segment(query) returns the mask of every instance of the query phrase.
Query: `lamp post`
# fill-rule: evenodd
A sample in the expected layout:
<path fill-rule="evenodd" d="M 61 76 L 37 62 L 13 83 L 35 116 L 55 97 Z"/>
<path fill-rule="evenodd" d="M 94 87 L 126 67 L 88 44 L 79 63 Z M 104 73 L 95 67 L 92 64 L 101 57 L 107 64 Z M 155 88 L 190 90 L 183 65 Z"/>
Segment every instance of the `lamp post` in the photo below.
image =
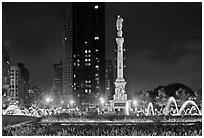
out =
<path fill-rule="evenodd" d="M 135 108 L 135 113 L 136 111 L 137 107 L 136 109 L 137 103 L 136 99 L 135 101 L 134 99 L 133 104 Z"/>
<path fill-rule="evenodd" d="M 72 106 L 73 108 L 74 102 L 72 99 L 70 102 L 70 106 Z"/>

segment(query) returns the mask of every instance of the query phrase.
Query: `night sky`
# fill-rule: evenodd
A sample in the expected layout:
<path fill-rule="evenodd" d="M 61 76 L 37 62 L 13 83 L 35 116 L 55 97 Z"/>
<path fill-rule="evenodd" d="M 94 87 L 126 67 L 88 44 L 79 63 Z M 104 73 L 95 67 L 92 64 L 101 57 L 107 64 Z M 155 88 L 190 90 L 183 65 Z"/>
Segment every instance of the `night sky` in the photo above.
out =
<path fill-rule="evenodd" d="M 166 85 L 173 82 L 180 82 L 196 90 L 202 86 L 202 3 L 134 3 L 106 3 L 105 20 L 106 18 L 106 59 L 111 59 L 114 63 L 116 44 L 115 40 L 116 34 L 116 29 L 115 25 L 117 15 L 120 14 L 124 20 L 123 25 L 123 35 L 125 38 L 124 46 L 126 50 L 125 55 L 126 58 L 125 63 L 126 67 L 124 76 L 127 82 L 126 91 L 131 94 L 135 91 L 144 90 L 144 91 L 153 89 L 160 85 Z M 52 64 L 58 63 L 62 60 L 63 48 L 62 39 L 63 41 L 63 31 L 65 15 L 65 9 L 70 6 L 70 3 L 2 3 L 2 27 L 3 29 L 2 40 L 10 55 L 12 64 L 19 62 L 24 63 L 30 74 L 30 86 L 42 86 L 50 90 L 52 84 Z"/>

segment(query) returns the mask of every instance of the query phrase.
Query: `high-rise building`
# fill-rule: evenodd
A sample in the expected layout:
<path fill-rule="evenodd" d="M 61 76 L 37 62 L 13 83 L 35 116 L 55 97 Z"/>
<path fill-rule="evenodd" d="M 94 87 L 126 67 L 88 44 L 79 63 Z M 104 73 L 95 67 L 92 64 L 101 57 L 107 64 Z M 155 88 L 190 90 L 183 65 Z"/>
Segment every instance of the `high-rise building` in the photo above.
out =
<path fill-rule="evenodd" d="M 67 9 L 66 12 L 66 19 L 64 29 L 64 47 L 63 52 L 64 50 L 63 59 L 63 97 L 66 97 L 66 99 L 72 99 L 73 93 L 73 53 L 73 35 L 72 37 L 73 30 L 72 11 L 71 9 Z"/>
<path fill-rule="evenodd" d="M 57 96 L 59 99 L 62 94 L 63 96 L 63 63 L 61 62 L 58 64 L 53 64 L 53 88 L 55 96 Z"/>
<path fill-rule="evenodd" d="M 20 105 L 29 106 L 29 74 L 28 70 L 24 67 L 24 64 L 20 63 L 19 62 L 17 66 L 11 66 L 10 73 L 10 95 L 9 93 L 10 99 L 10 103 L 12 104 L 16 104 Z"/>
<path fill-rule="evenodd" d="M 114 92 L 114 89 L 113 84 L 114 86 L 113 77 L 113 68 L 112 61 L 110 60 L 106 60 L 105 65 L 105 70 L 106 74 L 105 77 L 106 75 L 105 80 L 105 95 L 107 100 L 111 100 L 113 96 Z"/>
<path fill-rule="evenodd" d="M 8 97 L 10 89 L 9 90 L 10 82 L 10 73 L 9 75 L 10 69 L 10 57 L 8 52 L 4 46 L 2 48 L 2 99 L 3 103 L 2 101 L 3 104 L 7 104 L 8 102 L 9 97 Z"/>
<path fill-rule="evenodd" d="M 76 2 L 78 3 L 73 3 L 71 10 L 67 10 L 67 21 L 65 27 L 65 39 L 69 44 L 65 45 L 65 51 L 67 56 L 66 59 L 69 59 L 68 54 L 69 56 L 73 55 L 73 63 L 71 67 L 71 58 L 70 61 L 70 68 L 69 66 L 70 71 L 68 74 L 72 75 L 73 81 L 72 79 L 72 84 L 73 94 L 76 100 L 79 104 L 92 103 L 97 103 L 100 96 L 103 96 L 105 93 L 105 14 L 104 3 L 98 3 L 100 2 L 95 3 L 91 2 L 91 3 L 85 2 L 87 3 L 82 3 Z"/>

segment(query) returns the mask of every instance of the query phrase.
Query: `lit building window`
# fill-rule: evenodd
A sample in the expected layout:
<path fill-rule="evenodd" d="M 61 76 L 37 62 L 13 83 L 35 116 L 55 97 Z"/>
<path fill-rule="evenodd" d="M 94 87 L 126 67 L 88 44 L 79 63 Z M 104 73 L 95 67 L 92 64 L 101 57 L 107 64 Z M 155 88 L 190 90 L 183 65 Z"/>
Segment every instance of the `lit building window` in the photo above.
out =
<path fill-rule="evenodd" d="M 76 78 L 76 75 L 74 73 L 74 78 Z"/>
<path fill-rule="evenodd" d="M 85 50 L 85 54 L 86 53 L 89 51 Z"/>
<path fill-rule="evenodd" d="M 88 53 L 91 53 L 91 50 L 88 50 Z"/>
<path fill-rule="evenodd" d="M 97 52 L 98 52 L 98 49 L 94 50 Z"/>
<path fill-rule="evenodd" d="M 99 40 L 99 37 L 94 37 L 94 40 Z"/>
<path fill-rule="evenodd" d="M 99 68 L 99 65 L 96 65 L 95 68 Z"/>
<path fill-rule="evenodd" d="M 80 62 L 79 58 L 78 60 L 77 58 L 77 62 Z"/>
<path fill-rule="evenodd" d="M 74 63 L 74 67 L 76 64 L 77 63 Z"/>
<path fill-rule="evenodd" d="M 91 61 L 91 59 L 88 59 L 88 61 Z"/>
<path fill-rule="evenodd" d="M 65 39 L 66 40 L 67 40 L 66 36 Z"/>
<path fill-rule="evenodd" d="M 98 9 L 98 5 L 95 5 L 94 8 L 97 9 Z"/>
<path fill-rule="evenodd" d="M 74 56 L 75 57 L 76 57 L 75 53 Z"/>
<path fill-rule="evenodd" d="M 87 44 L 87 41 L 85 41 L 85 44 Z"/>
<path fill-rule="evenodd" d="M 85 93 L 89 92 L 87 91 L 89 90 L 85 89 Z"/>
<path fill-rule="evenodd" d="M 80 66 L 80 64 L 77 64 L 77 66 Z"/>
<path fill-rule="evenodd" d="M 89 59 L 85 59 L 85 62 L 89 61 L 87 60 Z"/>
<path fill-rule="evenodd" d="M 92 63 L 88 63 L 88 66 L 92 65 L 90 64 Z"/>

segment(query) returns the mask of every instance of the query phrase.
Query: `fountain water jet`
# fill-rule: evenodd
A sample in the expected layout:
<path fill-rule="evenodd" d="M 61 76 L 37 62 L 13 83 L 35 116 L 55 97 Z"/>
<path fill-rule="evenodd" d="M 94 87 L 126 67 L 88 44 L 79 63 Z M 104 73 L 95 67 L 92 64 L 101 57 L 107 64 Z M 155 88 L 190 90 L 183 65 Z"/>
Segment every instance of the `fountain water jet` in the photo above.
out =
<path fill-rule="evenodd" d="M 166 108 L 165 115 L 168 115 L 169 114 L 169 110 L 172 102 L 173 102 L 176 108 L 177 115 L 178 113 L 178 109 L 176 101 L 174 97 L 170 97 L 168 100 Z"/>
<path fill-rule="evenodd" d="M 184 102 L 179 111 L 178 114 L 181 115 L 183 110 L 189 105 L 189 104 L 194 106 L 197 110 L 199 115 L 201 115 L 201 111 L 199 109 L 197 105 L 194 101 L 190 100 L 188 100 Z"/>
<path fill-rule="evenodd" d="M 18 106 L 14 105 L 10 105 L 6 110 L 4 113 L 6 114 L 4 115 L 6 115 L 10 114 L 11 110 L 12 111 L 14 112 L 12 113 L 11 114 L 21 114 L 21 111 Z"/>
<path fill-rule="evenodd" d="M 148 104 L 148 108 L 147 108 L 147 116 L 149 116 L 150 115 L 150 111 L 152 112 L 152 115 L 154 116 L 155 113 L 154 113 L 153 104 L 151 102 Z M 150 110 L 150 109 L 152 109 Z"/>

